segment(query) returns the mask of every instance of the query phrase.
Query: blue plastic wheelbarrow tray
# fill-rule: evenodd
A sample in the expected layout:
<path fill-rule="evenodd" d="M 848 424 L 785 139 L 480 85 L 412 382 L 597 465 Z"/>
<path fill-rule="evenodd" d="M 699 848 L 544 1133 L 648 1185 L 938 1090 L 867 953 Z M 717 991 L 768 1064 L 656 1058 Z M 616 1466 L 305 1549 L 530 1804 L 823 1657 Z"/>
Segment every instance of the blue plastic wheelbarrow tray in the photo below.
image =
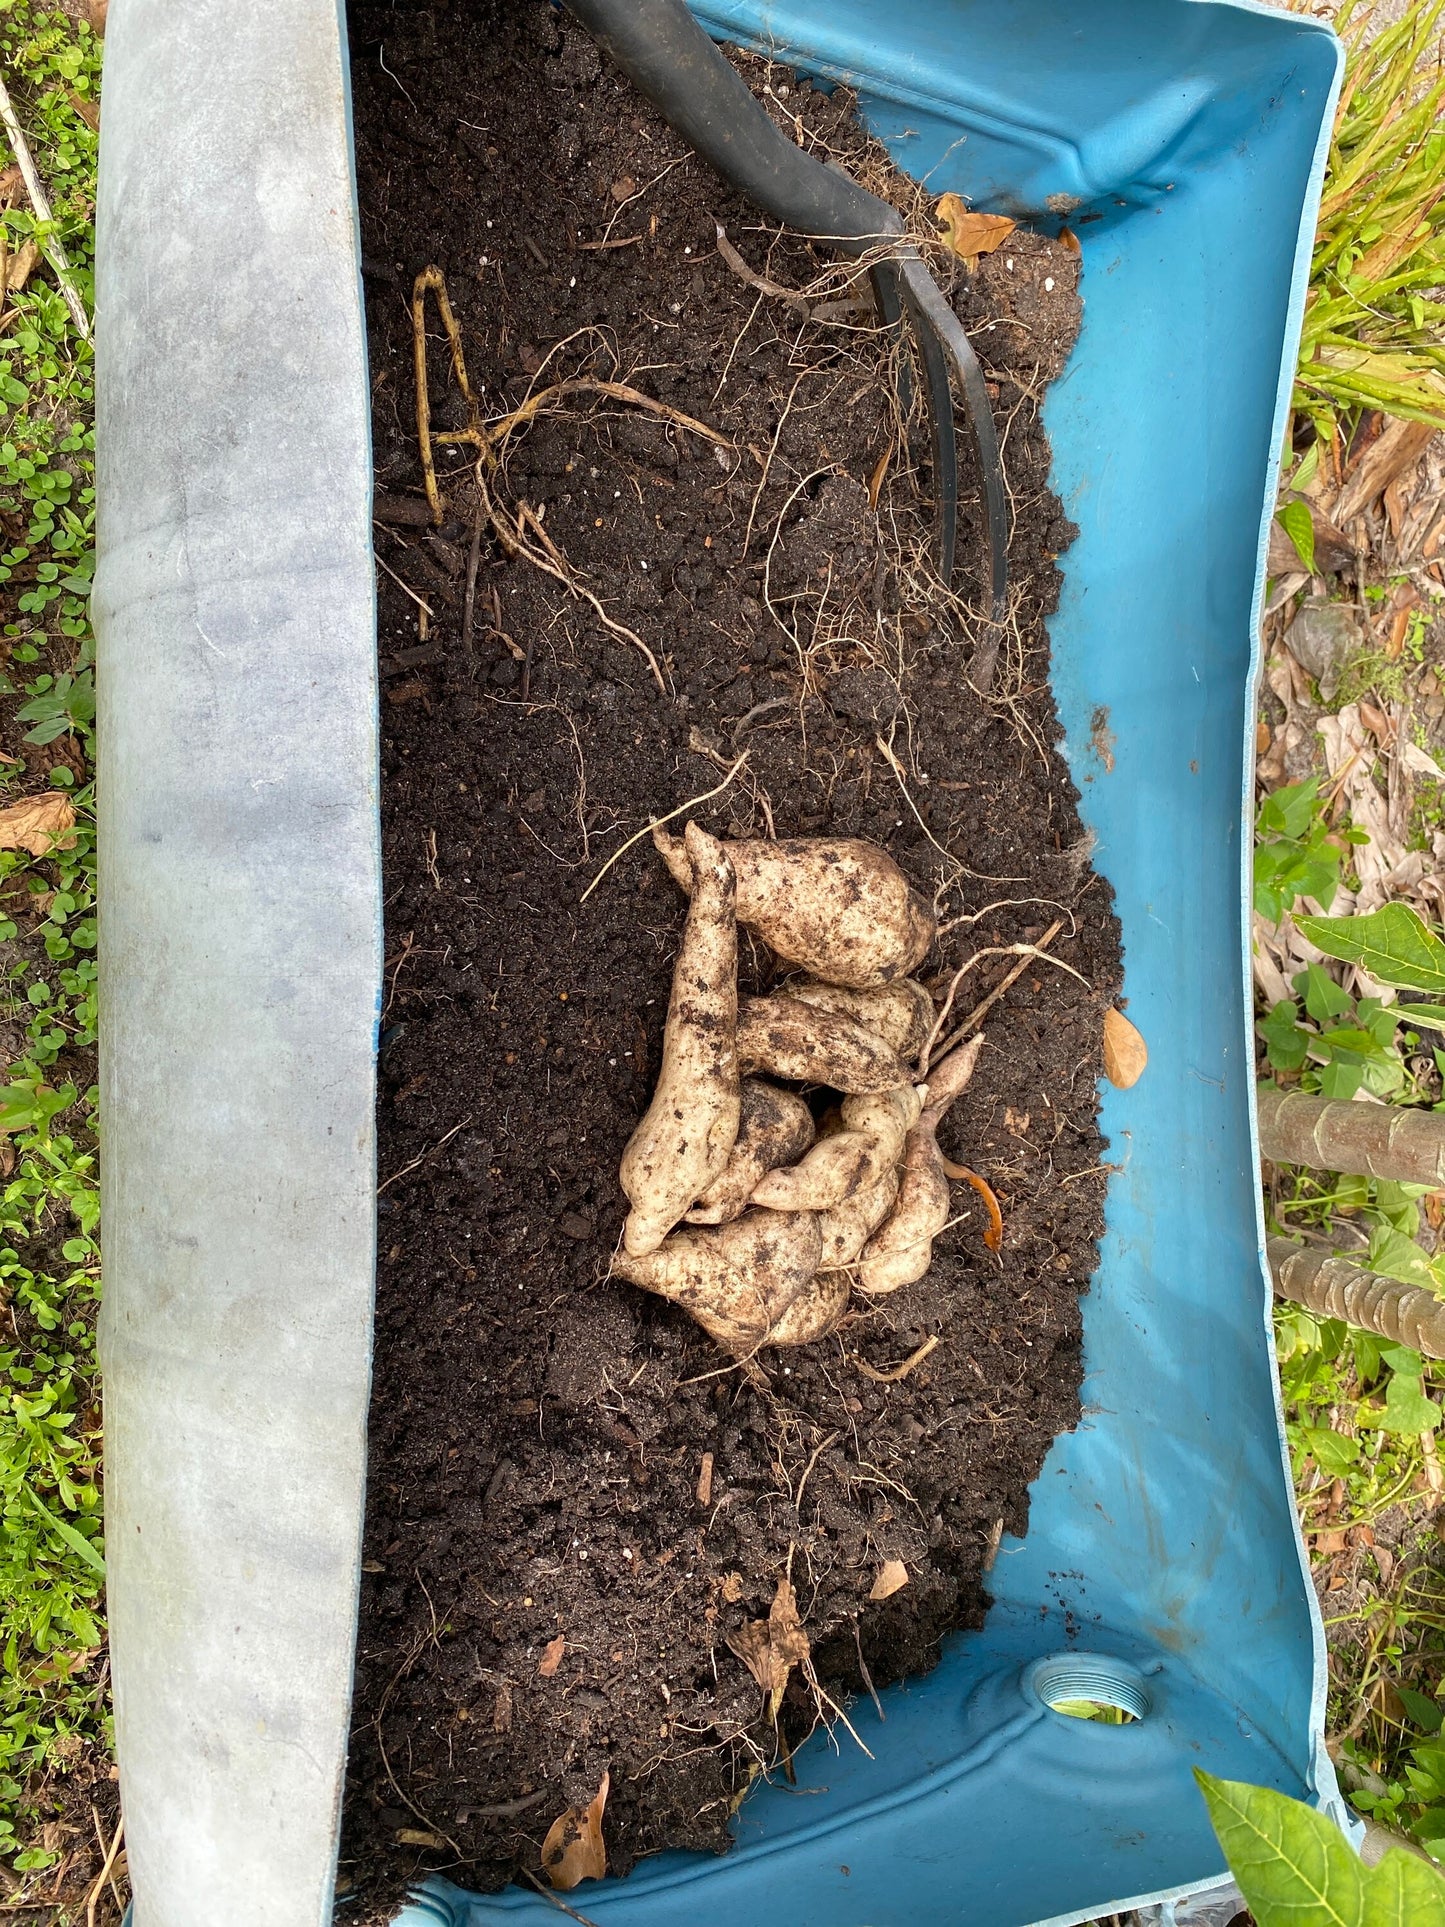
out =
<path fill-rule="evenodd" d="M 1051 641 L 1071 764 L 1123 924 L 1129 1009 L 1151 1043 L 1147 1076 L 1103 1106 L 1114 1164 L 1099 1273 L 1085 1307 L 1084 1422 L 1057 1443 L 1034 1489 L 1028 1538 L 1003 1545 L 986 1629 L 954 1640 L 935 1672 L 854 1715 L 874 1757 L 813 1747 L 797 1763 L 808 1798 L 764 1789 L 745 1804 L 726 1860 L 670 1855 L 586 1892 L 582 1910 L 603 1927 L 877 1927 L 1070 1921 L 1209 1882 L 1222 1864 L 1189 1773 L 1194 1765 L 1335 1803 L 1321 1738 L 1323 1655 L 1282 1453 L 1256 1190 L 1244 904 L 1253 643 L 1260 570 L 1340 51 L 1321 27 L 1258 7 L 1159 0 L 788 0 L 702 9 L 714 31 L 860 87 L 864 112 L 907 170 L 995 209 L 1072 223 L 1084 246 L 1084 334 L 1046 409 L 1060 493 L 1079 528 Z M 375 1228 L 373 1111 L 380 912 L 368 399 L 341 24 L 334 0 L 126 0 L 108 40 L 99 305 L 105 1032 L 109 1566 L 117 1729 L 137 1927 L 315 1927 L 330 1922 L 358 1583 Z M 437 1882 L 401 1918 L 413 1927 L 559 1917 L 539 1895 L 475 1898 Z M 1047 1699 L 1097 1692 L 1141 1715 L 1125 1727 L 1068 1720 Z"/>

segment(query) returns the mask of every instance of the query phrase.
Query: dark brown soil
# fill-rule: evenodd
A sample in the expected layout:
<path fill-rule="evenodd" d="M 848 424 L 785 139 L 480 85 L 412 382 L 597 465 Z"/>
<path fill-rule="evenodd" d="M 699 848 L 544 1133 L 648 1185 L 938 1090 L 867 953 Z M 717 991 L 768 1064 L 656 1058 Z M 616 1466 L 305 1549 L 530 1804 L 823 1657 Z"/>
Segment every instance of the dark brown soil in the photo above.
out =
<path fill-rule="evenodd" d="M 657 656 L 665 692 L 636 647 L 557 581 L 481 534 L 473 633 L 462 636 L 475 493 L 466 449 L 440 450 L 445 526 L 378 527 L 380 575 L 387 962 L 379 1124 L 383 1211 L 369 1505 L 343 1879 L 360 1900 L 347 1917 L 382 1921 L 406 1882 L 433 1868 L 484 1889 L 538 1866 L 548 1824 L 612 1776 L 604 1829 L 613 1872 L 668 1844 L 721 1850 L 735 1800 L 779 1745 L 729 1639 L 766 1612 L 789 1560 L 821 1682 L 838 1701 L 860 1692 L 859 1643 L 877 1684 L 930 1667 L 946 1632 L 980 1624 L 997 1533 L 1025 1529 L 1028 1483 L 1078 1411 L 1080 1298 L 1093 1269 L 1103 1190 L 1094 1104 L 1102 1014 L 1118 989 L 1118 934 L 1058 751 L 1043 626 L 1071 530 L 1050 493 L 1036 400 L 1066 357 L 1078 319 L 1076 257 L 1059 243 L 1021 233 L 953 291 L 993 376 L 1014 503 L 1015 609 L 985 702 L 966 680 L 979 626 L 929 576 L 926 435 L 896 436 L 889 346 L 865 316 L 810 322 L 732 273 L 716 249 L 716 221 L 757 271 L 797 289 L 836 264 L 759 224 L 548 5 L 353 7 L 354 82 L 379 484 L 388 518 L 420 500 L 409 300 L 419 269 L 443 268 L 487 416 L 566 375 L 618 379 L 720 431 L 730 447 L 587 393 L 511 436 L 491 495 L 512 518 L 527 503 L 574 574 Z M 885 844 L 953 923 L 926 973 L 943 983 L 964 960 L 1062 928 L 1049 953 L 1078 976 L 1034 960 L 990 1017 L 978 1076 L 943 1133 L 946 1151 L 987 1175 L 1004 1203 L 1005 1238 L 995 1257 L 971 1191 L 922 1283 L 854 1310 L 832 1338 L 739 1368 L 677 1310 L 607 1277 L 623 1216 L 617 1159 L 651 1092 L 683 902 L 644 838 L 586 892 L 608 858 L 651 817 L 716 788 L 745 747 L 748 763 L 695 817 L 723 834 L 857 833 Z M 911 193 L 850 121 L 850 101 L 748 62 L 772 107 L 878 187 Z M 437 426 L 465 422 L 433 306 L 429 381 Z M 961 1014 L 1017 960 L 986 953 L 959 989 Z M 795 1675 L 782 1721 L 794 1741 L 815 1721 L 816 1701 Z M 881 1606 L 867 1597 L 883 1560 L 904 1560 L 910 1583 Z M 770 959 L 743 945 L 746 984 L 767 983 Z M 882 1380 L 930 1337 L 937 1346 L 904 1380 Z M 979 579 L 969 519 L 962 581 Z"/>

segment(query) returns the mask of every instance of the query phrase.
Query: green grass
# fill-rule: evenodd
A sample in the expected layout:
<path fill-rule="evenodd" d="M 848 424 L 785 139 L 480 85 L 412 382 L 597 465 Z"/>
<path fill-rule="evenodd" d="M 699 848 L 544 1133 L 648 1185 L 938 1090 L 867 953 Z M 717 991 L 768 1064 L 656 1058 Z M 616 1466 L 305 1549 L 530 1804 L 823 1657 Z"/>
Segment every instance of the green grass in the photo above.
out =
<path fill-rule="evenodd" d="M 20 1872 L 46 1867 L 56 1856 L 40 1840 L 58 1779 L 108 1743 L 102 1652 L 101 1436 L 94 1352 L 94 1315 L 99 1291 L 93 1090 L 81 1088 L 95 1034 L 94 844 L 90 753 L 94 714 L 93 647 L 88 616 L 94 525 L 92 360 L 44 263 L 11 302 L 15 315 L 0 337 L 0 686 L 19 724 L 5 746 L 22 761 L 0 765 L 0 805 L 49 785 L 70 791 L 79 818 L 74 846 L 43 860 L 0 852 L 0 939 L 6 946 L 0 997 L 19 1046 L 0 1089 L 0 1128 L 14 1160 L 0 1187 L 0 1852 Z M 99 97 L 100 44 L 87 28 L 29 0 L 0 0 L 0 67 L 28 136 L 78 288 L 90 309 L 97 137 L 75 105 Z M 23 193 L 1 219 L 10 251 L 38 232 Z"/>
<path fill-rule="evenodd" d="M 1437 298 L 1445 277 L 1445 79 L 1437 51 L 1443 0 L 1413 7 L 1401 22 L 1367 39 L 1373 9 L 1348 3 L 1335 17 L 1349 57 L 1330 153 L 1303 327 L 1294 407 L 1331 440 L 1342 418 L 1353 419 L 1364 407 L 1445 427 L 1445 305 Z"/>

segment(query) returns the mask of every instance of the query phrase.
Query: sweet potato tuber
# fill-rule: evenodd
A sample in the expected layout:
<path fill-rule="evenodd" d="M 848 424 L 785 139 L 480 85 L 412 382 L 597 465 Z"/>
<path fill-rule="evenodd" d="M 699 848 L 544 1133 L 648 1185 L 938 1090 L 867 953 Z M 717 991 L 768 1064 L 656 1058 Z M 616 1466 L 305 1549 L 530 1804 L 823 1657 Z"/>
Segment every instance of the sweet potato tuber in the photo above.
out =
<path fill-rule="evenodd" d="M 896 1090 L 875 1095 L 846 1097 L 842 1107 L 842 1131 L 822 1138 L 797 1166 L 770 1171 L 753 1192 L 753 1202 L 770 1209 L 823 1211 L 835 1207 L 861 1191 L 869 1189 L 897 1165 L 908 1132 L 919 1118 L 922 1100 L 919 1091 L 907 1084 Z"/>
<path fill-rule="evenodd" d="M 767 1343 L 777 1346 L 803 1345 L 823 1336 L 835 1326 L 848 1306 L 851 1282 L 845 1272 L 833 1271 L 826 1275 L 818 1273 L 772 1326 Z"/>
<path fill-rule="evenodd" d="M 934 1025 L 935 1008 L 928 989 L 911 977 L 878 988 L 856 989 L 803 977 L 785 984 L 784 993 L 811 1006 L 847 1015 L 877 1034 L 904 1058 L 915 1058 Z"/>
<path fill-rule="evenodd" d="M 794 1081 L 822 1085 L 853 1094 L 868 1094 L 895 1089 L 908 1082 L 908 1072 L 895 1051 L 880 1038 L 848 1016 L 811 1007 L 783 994 L 762 998 L 743 998 L 739 1003 L 736 1034 L 739 1065 L 745 1073 L 761 1072 Z"/>
<path fill-rule="evenodd" d="M 805 1308 L 788 1324 L 782 1322 L 798 1300 L 811 1292 L 822 1245 L 818 1215 L 750 1210 L 731 1223 L 715 1228 L 677 1230 L 648 1255 L 620 1254 L 614 1263 L 614 1273 L 683 1307 L 717 1342 L 742 1355 L 768 1343 L 801 1343 L 819 1334 L 811 1328 L 817 1314 Z M 776 1329 L 804 1332 L 804 1336 L 775 1337 Z M 831 1304 L 832 1287 L 823 1295 Z"/>
<path fill-rule="evenodd" d="M 740 1110 L 739 1069 L 735 1038 L 737 1011 L 737 950 L 734 875 L 724 846 L 691 824 L 685 839 L 693 880 L 691 903 L 675 968 L 664 1037 L 662 1068 L 652 1103 L 624 1149 L 620 1171 L 621 1185 L 632 1206 L 624 1231 L 626 1250 L 635 1257 L 654 1252 L 691 1204 L 724 1169 L 738 1133 Z"/>
<path fill-rule="evenodd" d="M 700 1195 L 695 1206 L 684 1215 L 688 1224 L 715 1225 L 730 1222 L 742 1214 L 761 1178 L 778 1167 L 792 1163 L 806 1152 L 814 1139 L 814 1122 L 806 1104 L 795 1094 L 748 1077 L 741 1084 L 741 1112 L 737 1138 L 725 1168 Z"/>
<path fill-rule="evenodd" d="M 872 1295 L 885 1295 L 921 1278 L 931 1263 L 933 1242 L 949 1220 L 950 1196 L 948 1179 L 936 1138 L 937 1126 L 971 1077 L 984 1041 L 982 1032 L 947 1055 L 932 1071 L 924 1108 L 908 1135 L 902 1179 L 892 1212 L 862 1250 L 859 1278 L 860 1289 Z"/>
<path fill-rule="evenodd" d="M 757 932 L 780 957 L 828 983 L 863 988 L 888 984 L 908 975 L 926 955 L 936 932 L 936 917 L 882 847 L 862 839 L 799 839 L 770 840 L 750 839 L 726 843 L 738 881 L 738 920 Z M 681 887 L 691 889 L 691 871 L 684 842 L 659 827 L 653 831 L 655 844 Z"/>
<path fill-rule="evenodd" d="M 832 1208 L 818 1214 L 822 1243 L 819 1264 L 820 1273 L 849 1266 L 856 1262 L 870 1237 L 892 1210 L 900 1188 L 900 1173 L 894 1167 L 875 1183 Z"/>

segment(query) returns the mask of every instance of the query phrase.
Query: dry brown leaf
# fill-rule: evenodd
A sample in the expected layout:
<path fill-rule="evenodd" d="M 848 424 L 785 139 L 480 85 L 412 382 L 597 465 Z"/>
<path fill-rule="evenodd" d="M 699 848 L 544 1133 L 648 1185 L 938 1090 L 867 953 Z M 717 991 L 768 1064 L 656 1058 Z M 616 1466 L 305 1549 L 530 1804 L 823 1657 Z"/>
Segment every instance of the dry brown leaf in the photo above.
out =
<path fill-rule="evenodd" d="M 542 1866 L 552 1889 L 568 1892 L 585 1879 L 601 1879 L 606 1873 L 606 1851 L 602 1833 L 602 1820 L 610 1784 L 610 1774 L 604 1771 L 598 1792 L 583 1813 L 568 1807 L 549 1828 L 542 1847 Z"/>
<path fill-rule="evenodd" d="M 1333 508 L 1332 516 L 1335 523 L 1344 525 L 1365 511 L 1396 477 L 1402 475 L 1417 462 L 1436 431 L 1430 425 L 1406 420 L 1392 421 L 1373 441 L 1355 463 Z"/>
<path fill-rule="evenodd" d="M 565 1636 L 560 1634 L 547 1644 L 538 1667 L 538 1675 L 544 1679 L 551 1679 L 556 1675 L 566 1649 Z"/>
<path fill-rule="evenodd" d="M 100 106 L 98 102 L 71 92 L 68 96 L 70 104 L 75 112 L 93 131 L 99 132 L 100 122 Z"/>
<path fill-rule="evenodd" d="M 40 255 L 39 245 L 32 239 L 26 241 L 22 247 L 7 257 L 4 266 L 3 284 L 6 291 L 15 291 L 23 289 Z"/>
<path fill-rule="evenodd" d="M 780 1701 L 793 1667 L 810 1658 L 810 1644 L 798 1618 L 794 1588 L 785 1576 L 780 1579 L 768 1619 L 747 1622 L 736 1637 L 728 1641 L 731 1648 L 750 1670 L 762 1691 L 775 1701 Z"/>
<path fill-rule="evenodd" d="M 949 192 L 940 197 L 935 213 L 942 230 L 941 238 L 972 269 L 980 257 L 997 249 L 1017 225 L 1012 218 L 970 211 L 959 194 Z"/>
<path fill-rule="evenodd" d="M 1104 1068 L 1109 1081 L 1118 1088 L 1129 1089 L 1136 1083 L 1146 1067 L 1148 1056 L 1145 1040 L 1136 1027 L 1115 1008 L 1109 1008 L 1104 1017 Z"/>
<path fill-rule="evenodd" d="M 7 206 L 11 205 L 23 186 L 23 177 L 18 164 L 11 163 L 0 174 L 0 202 Z"/>
<path fill-rule="evenodd" d="M 1062 227 L 1058 236 L 1059 242 L 1070 252 L 1077 256 L 1081 254 L 1081 245 L 1078 237 L 1069 227 Z"/>
<path fill-rule="evenodd" d="M 443 1849 L 447 1843 L 439 1836 L 431 1832 L 413 1828 L 400 1828 L 395 1837 L 398 1844 L 434 1850 Z"/>
<path fill-rule="evenodd" d="M 106 28 L 109 0 L 87 0 L 87 15 L 90 26 L 95 33 L 103 37 Z"/>
<path fill-rule="evenodd" d="M 51 790 L 0 809 L 0 849 L 25 849 L 33 856 L 44 857 L 53 847 L 66 848 L 73 843 L 74 808 L 62 792 Z"/>
<path fill-rule="evenodd" d="M 885 1600 L 909 1584 L 909 1574 L 903 1561 L 896 1559 L 887 1559 L 880 1567 L 869 1595 L 870 1601 L 877 1602 Z"/>

